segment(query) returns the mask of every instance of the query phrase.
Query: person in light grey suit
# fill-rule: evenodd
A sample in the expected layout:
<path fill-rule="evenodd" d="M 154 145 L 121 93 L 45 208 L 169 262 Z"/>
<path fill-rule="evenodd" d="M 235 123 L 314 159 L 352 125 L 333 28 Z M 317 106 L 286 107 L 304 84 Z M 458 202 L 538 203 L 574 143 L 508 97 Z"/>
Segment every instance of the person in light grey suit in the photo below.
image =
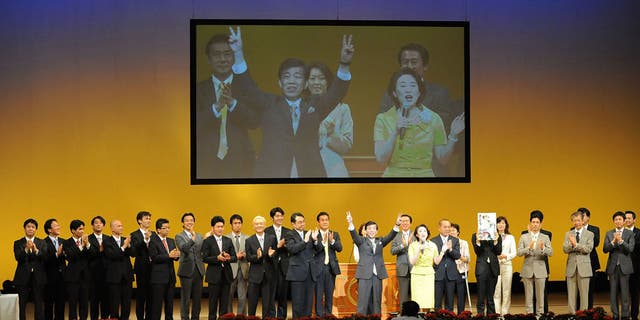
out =
<path fill-rule="evenodd" d="M 183 232 L 178 233 L 175 238 L 177 246 L 180 251 L 181 258 L 179 261 L 178 273 L 181 283 L 181 291 L 180 314 L 182 320 L 194 319 L 199 319 L 201 304 L 202 288 L 203 286 L 202 281 L 205 270 L 202 258 L 201 249 L 203 241 L 203 237 L 194 231 L 195 217 L 192 213 L 184 213 L 181 219 L 183 227 Z M 190 299 L 192 303 L 190 315 Z"/>
<path fill-rule="evenodd" d="M 574 315 L 576 311 L 577 292 L 579 291 L 580 301 L 580 310 L 588 310 L 588 295 L 590 279 L 593 275 L 590 258 L 590 253 L 593 249 L 594 243 L 594 234 L 590 231 L 583 227 L 583 213 L 579 211 L 572 213 L 571 218 L 574 228 L 566 233 L 563 245 L 563 251 L 568 254 L 565 273 L 567 282 L 568 304 L 569 312 Z"/>
<path fill-rule="evenodd" d="M 376 237 L 379 228 L 376 223 L 372 221 L 368 221 L 365 225 L 365 237 L 361 236 L 356 232 L 351 213 L 347 212 L 348 229 L 355 244 L 357 245 L 360 257 L 356 271 L 355 278 L 358 279 L 358 290 L 357 313 L 366 315 L 371 314 L 381 314 L 381 306 L 382 280 L 388 278 L 387 271 L 384 264 L 383 253 L 384 246 L 391 242 L 399 231 L 400 219 L 399 215 L 396 221 L 396 224 L 390 232 L 384 238 Z"/>
<path fill-rule="evenodd" d="M 542 314 L 544 307 L 544 296 L 545 280 L 549 276 L 545 265 L 545 257 L 551 256 L 553 252 L 551 247 L 550 240 L 548 236 L 540 232 L 541 222 L 541 213 L 534 211 L 530 216 L 529 232 L 522 235 L 520 238 L 517 251 L 517 256 L 524 256 L 524 260 L 521 272 L 521 276 L 525 289 L 525 309 L 527 313 L 534 313 L 533 302 L 533 286 L 535 281 L 535 286 L 536 306 L 535 310 L 537 314 Z"/>
<path fill-rule="evenodd" d="M 410 294 L 411 286 L 410 280 L 411 278 L 411 269 L 412 267 L 408 260 L 408 247 L 415 239 L 411 230 L 412 218 L 409 214 L 402 214 L 401 217 L 400 228 L 401 232 L 396 235 L 391 244 L 391 254 L 396 256 L 396 277 L 398 282 L 399 302 L 401 304 L 412 299 Z"/>
<path fill-rule="evenodd" d="M 604 253 L 609 253 L 606 270 L 609 277 L 610 287 L 610 305 L 613 319 L 618 319 L 621 313 L 622 318 L 628 318 L 630 309 L 629 277 L 634 272 L 631 257 L 635 244 L 634 235 L 632 231 L 624 228 L 624 224 L 625 216 L 624 212 L 619 211 L 614 213 L 612 217 L 615 227 L 614 229 L 607 231 L 603 245 L 603 249 Z M 622 309 L 619 313 L 617 296 L 618 292 L 618 286 L 620 289 L 620 294 L 622 302 Z"/>
<path fill-rule="evenodd" d="M 246 258 L 245 243 L 247 235 L 241 232 L 243 223 L 243 219 L 241 215 L 237 214 L 233 214 L 230 218 L 230 222 L 232 230 L 233 231 L 226 236 L 231 239 L 237 256 L 237 262 L 229 263 L 232 269 L 233 279 L 230 286 L 229 299 L 229 305 L 228 310 L 232 312 L 233 299 L 236 292 L 238 297 L 237 310 L 236 314 L 241 315 L 247 315 L 248 311 L 247 304 L 248 276 L 249 264 Z"/>

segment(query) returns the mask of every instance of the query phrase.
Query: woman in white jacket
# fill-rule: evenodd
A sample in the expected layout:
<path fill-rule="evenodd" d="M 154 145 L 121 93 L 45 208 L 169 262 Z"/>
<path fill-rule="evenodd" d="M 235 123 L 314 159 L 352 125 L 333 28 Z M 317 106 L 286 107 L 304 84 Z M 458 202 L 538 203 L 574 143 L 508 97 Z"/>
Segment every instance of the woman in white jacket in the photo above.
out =
<path fill-rule="evenodd" d="M 497 313 L 504 315 L 509 313 L 511 302 L 511 292 L 513 272 L 512 264 L 512 260 L 516 255 L 517 250 L 514 236 L 510 234 L 508 221 L 505 216 L 500 216 L 496 219 L 498 232 L 502 239 L 502 252 L 498 257 L 500 265 L 500 274 L 496 286 L 494 296 L 495 309 Z"/>

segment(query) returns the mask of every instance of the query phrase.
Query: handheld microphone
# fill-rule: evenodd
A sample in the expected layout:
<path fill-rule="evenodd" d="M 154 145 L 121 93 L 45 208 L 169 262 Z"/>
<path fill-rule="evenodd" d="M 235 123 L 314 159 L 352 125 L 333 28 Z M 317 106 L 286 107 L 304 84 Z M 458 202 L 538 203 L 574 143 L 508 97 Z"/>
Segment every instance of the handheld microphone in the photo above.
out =
<path fill-rule="evenodd" d="M 406 118 L 409 114 L 409 110 L 411 106 L 410 103 L 406 102 L 405 102 L 402 107 L 402 116 Z M 403 140 L 405 135 L 406 127 L 402 127 L 400 130 L 400 140 Z"/>

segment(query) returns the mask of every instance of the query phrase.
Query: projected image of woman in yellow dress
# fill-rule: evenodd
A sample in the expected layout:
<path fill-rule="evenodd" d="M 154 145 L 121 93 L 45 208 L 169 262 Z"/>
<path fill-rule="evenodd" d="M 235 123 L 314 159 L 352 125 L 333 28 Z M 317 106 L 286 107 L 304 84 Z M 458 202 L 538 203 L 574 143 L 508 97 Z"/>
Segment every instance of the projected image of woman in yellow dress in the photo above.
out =
<path fill-rule="evenodd" d="M 375 155 L 378 163 L 387 164 L 382 177 L 435 177 L 432 167 L 432 159 L 436 159 L 439 163 L 446 164 L 454 149 L 459 135 L 465 128 L 464 112 L 452 121 L 450 133 L 447 137 L 443 123 L 439 115 L 420 103 L 424 94 L 423 80 L 412 69 L 404 68 L 393 74 L 387 90 L 394 102 L 395 107 L 377 115 L 374 127 Z"/>

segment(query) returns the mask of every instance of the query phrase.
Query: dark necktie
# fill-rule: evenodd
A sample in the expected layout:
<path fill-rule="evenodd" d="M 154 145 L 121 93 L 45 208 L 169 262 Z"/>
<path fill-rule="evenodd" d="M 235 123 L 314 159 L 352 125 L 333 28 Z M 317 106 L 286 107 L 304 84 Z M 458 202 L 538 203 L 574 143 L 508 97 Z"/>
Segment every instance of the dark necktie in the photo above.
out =
<path fill-rule="evenodd" d="M 579 243 L 580 239 L 580 232 L 578 231 L 576 231 L 576 242 Z"/>

